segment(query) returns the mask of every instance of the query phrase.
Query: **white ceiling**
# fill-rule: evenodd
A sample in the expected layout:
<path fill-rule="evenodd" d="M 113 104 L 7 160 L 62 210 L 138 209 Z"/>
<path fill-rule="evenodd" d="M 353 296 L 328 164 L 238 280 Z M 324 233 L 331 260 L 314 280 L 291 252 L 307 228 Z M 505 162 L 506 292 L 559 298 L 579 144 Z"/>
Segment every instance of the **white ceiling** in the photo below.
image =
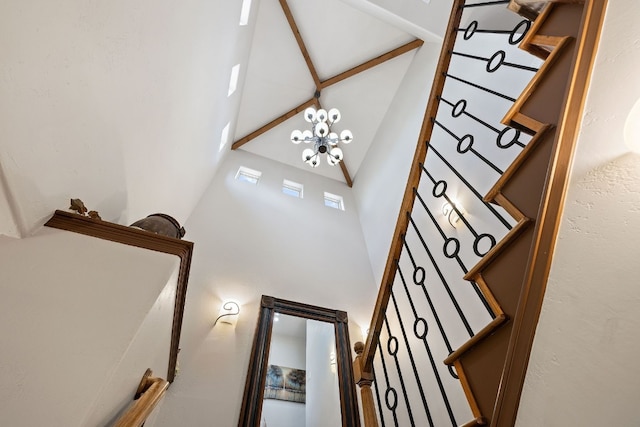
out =
<path fill-rule="evenodd" d="M 254 0 L 247 26 L 238 25 L 242 2 L 216 2 L 197 0 L 181 3 L 163 0 L 152 5 L 120 0 L 97 4 L 80 0 L 64 0 L 54 4 L 4 2 L 0 4 L 0 118 L 0 235 L 26 237 L 43 225 L 55 209 L 67 209 L 69 198 L 80 198 L 106 220 L 126 225 L 153 212 L 165 212 L 184 224 L 229 151 L 219 149 L 223 128 L 230 123 L 231 139 L 239 138 L 313 97 L 315 86 L 278 0 Z M 321 79 L 334 75 L 417 38 L 434 42 L 443 31 L 450 1 L 427 4 L 419 0 L 385 4 L 383 0 L 289 0 L 290 9 Z M 372 139 L 415 53 L 409 52 L 323 90 L 320 101 L 324 107 L 339 107 L 344 116 L 336 130 L 351 129 L 355 141 L 345 148 L 345 165 L 355 178 Z M 240 148 L 303 169 L 301 149 L 288 141 L 292 130 L 306 125 L 300 114 Z M 323 164 L 312 172 L 345 182 L 340 168 Z M 238 90 L 228 97 L 229 72 L 235 64 L 241 64 Z M 423 24 L 418 17 L 429 17 Z"/>
<path fill-rule="evenodd" d="M 316 86 L 279 1 L 275 0 L 261 0 L 244 85 L 234 140 L 238 140 L 314 97 Z M 339 0 L 287 0 L 288 5 L 321 82 L 416 39 L 414 36 Z M 342 120 L 331 129 L 335 131 L 350 129 L 354 135 L 353 143 L 341 146 L 345 155 L 344 163 L 351 178 L 355 177 L 382 120 L 415 53 L 414 49 L 322 90 L 319 100 L 324 109 L 337 108 L 342 112 Z M 330 166 L 324 159 L 319 167 L 314 169 L 302 162 L 301 156 L 304 146 L 295 146 L 290 141 L 290 134 L 295 129 L 305 130 L 309 128 L 303 118 L 301 112 L 238 148 L 346 183 L 340 166 Z"/>

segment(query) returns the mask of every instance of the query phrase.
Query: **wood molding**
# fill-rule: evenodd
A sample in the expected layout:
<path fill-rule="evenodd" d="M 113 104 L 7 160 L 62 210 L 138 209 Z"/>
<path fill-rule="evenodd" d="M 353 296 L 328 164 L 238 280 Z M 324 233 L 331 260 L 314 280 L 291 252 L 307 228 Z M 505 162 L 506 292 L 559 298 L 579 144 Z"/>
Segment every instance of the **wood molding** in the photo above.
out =
<path fill-rule="evenodd" d="M 339 164 L 342 172 L 347 184 L 350 188 L 353 186 L 353 183 L 345 163 L 344 158 Z"/>
<path fill-rule="evenodd" d="M 452 365 L 465 353 L 485 338 L 490 335 L 499 327 L 508 320 L 508 316 L 504 312 L 500 305 L 489 288 L 481 274 L 476 274 L 474 280 L 480 289 L 485 299 L 491 308 L 496 317 L 487 325 L 448 356 L 443 362 L 447 365 Z"/>
<path fill-rule="evenodd" d="M 583 109 L 608 0 L 588 0 L 584 7 L 579 39 L 576 48 L 575 63 L 569 82 L 569 89 L 558 126 L 557 144 L 551 160 L 547 183 L 541 207 L 542 216 L 534 231 L 535 235 L 529 264 L 517 310 L 513 320 L 513 327 L 494 411 L 493 427 L 505 427 L 514 425 L 536 327 L 542 306 L 566 193 L 568 187 L 570 167 L 578 133 Z"/>
<path fill-rule="evenodd" d="M 427 152 L 427 142 L 431 136 L 434 125 L 431 118 L 435 117 L 439 106 L 439 99 L 445 83 L 445 72 L 448 68 L 454 43 L 457 36 L 457 31 L 463 11 L 464 0 L 454 0 L 434 79 L 432 86 L 428 104 L 426 108 L 412 164 L 396 224 L 389 253 L 378 294 L 370 326 L 370 332 L 366 340 L 365 347 L 362 357 L 362 368 L 364 372 L 372 372 L 376 348 L 396 273 L 396 264 L 402 250 L 403 242 L 403 237 L 406 232 L 409 222 L 407 214 L 411 212 L 415 199 L 415 189 L 418 185 L 422 168 Z"/>
<path fill-rule="evenodd" d="M 56 210 L 54 214 L 44 226 L 68 231 L 132 246 L 178 256 L 180 260 L 180 264 L 173 315 L 167 379 L 170 383 L 174 381 L 179 347 L 179 343 L 189 274 L 193 249 L 193 243 L 188 241 L 173 238 L 134 228 L 96 219 L 65 211 Z"/>
<path fill-rule="evenodd" d="M 231 149 L 235 150 L 259 136 L 287 120 L 293 117 L 307 108 L 316 105 L 317 99 L 314 97 L 294 108 L 247 135 L 238 140 L 232 144 Z"/>
<path fill-rule="evenodd" d="M 389 51 L 361 64 L 339 74 L 321 82 L 317 90 L 323 89 L 364 71 L 390 60 L 405 53 L 420 47 L 424 42 L 423 40 L 417 39 Z"/>
<path fill-rule="evenodd" d="M 306 63 L 315 85 L 318 91 L 321 86 L 320 80 L 314 65 L 311 59 L 308 51 L 300 33 L 297 25 L 289 7 L 286 0 L 279 0 L 281 6 L 303 57 Z"/>

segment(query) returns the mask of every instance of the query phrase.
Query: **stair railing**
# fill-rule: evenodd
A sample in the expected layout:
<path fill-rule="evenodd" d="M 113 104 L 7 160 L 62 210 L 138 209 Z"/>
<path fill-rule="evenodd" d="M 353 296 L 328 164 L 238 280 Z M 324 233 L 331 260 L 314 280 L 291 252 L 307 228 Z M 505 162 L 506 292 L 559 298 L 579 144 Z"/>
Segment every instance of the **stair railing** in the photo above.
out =
<path fill-rule="evenodd" d="M 530 296 L 543 294 L 563 197 L 568 182 L 568 169 L 606 1 L 565 2 L 557 7 L 550 3 L 538 16 L 524 0 L 455 0 L 445 37 L 366 342 L 355 344 L 354 376 L 361 389 L 365 426 L 432 426 L 513 425 L 528 355 L 513 365 L 514 353 L 531 344 L 540 304 L 534 318 L 523 321 L 524 312 L 533 310 Z M 536 89 L 555 84 L 553 99 L 536 100 Z M 506 5 L 530 18 L 539 16 L 534 23 L 523 17 L 508 19 Z M 508 378 L 514 366 L 521 371 L 521 377 Z M 517 399 L 505 394 L 508 387 Z"/>
<path fill-rule="evenodd" d="M 169 385 L 169 382 L 161 378 L 152 377 L 152 371 L 147 369 L 141 380 L 135 395 L 133 404 L 120 416 L 113 427 L 138 427 L 142 426 L 164 395 Z"/>

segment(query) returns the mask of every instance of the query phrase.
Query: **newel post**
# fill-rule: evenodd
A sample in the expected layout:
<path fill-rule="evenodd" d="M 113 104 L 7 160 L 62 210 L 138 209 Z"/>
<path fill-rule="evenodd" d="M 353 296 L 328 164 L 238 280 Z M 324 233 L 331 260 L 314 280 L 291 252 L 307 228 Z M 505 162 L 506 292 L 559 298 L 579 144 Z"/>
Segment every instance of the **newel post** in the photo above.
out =
<path fill-rule="evenodd" d="M 362 372 L 361 359 L 364 348 L 364 344 L 361 342 L 355 342 L 354 349 L 357 355 L 353 362 L 353 369 L 355 382 L 360 388 L 364 423 L 365 427 L 378 427 L 378 422 L 376 414 L 373 396 L 371 388 L 373 381 L 373 374 L 370 372 Z"/>

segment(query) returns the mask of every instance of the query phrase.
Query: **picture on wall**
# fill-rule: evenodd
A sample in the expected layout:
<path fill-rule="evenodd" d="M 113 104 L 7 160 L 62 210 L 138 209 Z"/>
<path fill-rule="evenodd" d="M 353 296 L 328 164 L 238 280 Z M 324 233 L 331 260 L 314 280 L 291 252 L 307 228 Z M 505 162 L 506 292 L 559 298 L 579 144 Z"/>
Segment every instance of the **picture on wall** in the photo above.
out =
<path fill-rule="evenodd" d="M 306 370 L 283 367 L 275 365 L 268 365 L 264 395 L 264 399 L 274 399 L 300 403 L 305 403 L 306 399 Z"/>

